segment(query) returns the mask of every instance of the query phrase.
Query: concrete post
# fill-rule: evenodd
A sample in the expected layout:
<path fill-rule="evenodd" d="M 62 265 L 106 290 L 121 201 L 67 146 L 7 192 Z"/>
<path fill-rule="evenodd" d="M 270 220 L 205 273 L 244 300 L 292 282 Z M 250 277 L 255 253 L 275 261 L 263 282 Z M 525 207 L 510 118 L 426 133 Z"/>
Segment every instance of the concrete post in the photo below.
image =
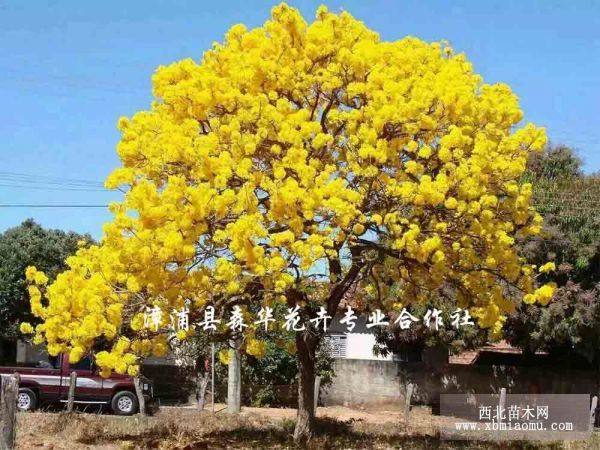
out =
<path fill-rule="evenodd" d="M 409 423 L 409 418 L 411 401 L 414 389 L 414 385 L 410 382 L 406 387 L 405 399 L 404 420 L 404 425 L 405 431 L 407 431 Z"/>
<path fill-rule="evenodd" d="M 215 412 L 215 346 L 214 342 L 212 343 L 211 344 L 211 410 L 214 415 Z"/>
<path fill-rule="evenodd" d="M 500 390 L 498 410 L 498 416 L 497 420 L 500 425 L 503 422 L 502 417 L 503 414 L 505 414 L 506 408 L 506 388 L 501 388 Z M 498 437 L 500 437 L 502 432 L 499 425 L 497 433 Z"/>
<path fill-rule="evenodd" d="M 598 404 L 598 396 L 593 396 L 590 411 L 590 431 L 593 431 L 596 420 L 596 415 Z"/>
<path fill-rule="evenodd" d="M 3 376 L 1 380 L 0 403 L 0 418 L 2 423 L 0 437 L 0 450 L 13 450 L 15 446 L 16 433 L 17 429 L 17 399 L 20 379 L 18 373 L 11 376 Z"/>
<path fill-rule="evenodd" d="M 74 406 L 74 402 L 75 392 L 77 380 L 77 374 L 74 370 L 70 375 L 69 388 L 68 392 L 67 407 L 67 412 L 70 413 L 73 411 Z"/>
<path fill-rule="evenodd" d="M 235 414 L 241 412 L 241 359 L 238 346 L 236 344 L 235 348 L 231 348 L 229 351 L 228 381 L 227 409 L 229 413 Z"/>
<path fill-rule="evenodd" d="M 145 399 L 143 395 L 143 391 L 139 377 L 135 377 L 134 380 L 134 385 L 139 406 L 139 414 L 143 416 L 146 414 Z"/>
<path fill-rule="evenodd" d="M 316 414 L 318 402 L 321 381 L 321 377 L 316 375 L 315 380 L 314 400 L 314 413 L 316 417 Z"/>
<path fill-rule="evenodd" d="M 500 392 L 499 405 L 499 414 L 498 421 L 501 422 L 502 420 L 502 414 L 505 412 L 506 408 L 506 388 L 501 388 Z"/>

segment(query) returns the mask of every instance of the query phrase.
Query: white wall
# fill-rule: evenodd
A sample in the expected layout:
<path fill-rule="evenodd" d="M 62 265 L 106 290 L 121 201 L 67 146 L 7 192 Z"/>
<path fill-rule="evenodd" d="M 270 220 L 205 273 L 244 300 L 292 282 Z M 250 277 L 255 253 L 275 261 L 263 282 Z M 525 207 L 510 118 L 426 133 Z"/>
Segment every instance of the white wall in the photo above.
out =
<path fill-rule="evenodd" d="M 386 357 L 377 356 L 373 354 L 373 347 L 375 343 L 375 335 L 366 333 L 346 333 L 347 339 L 346 359 L 380 360 L 392 360 L 391 354 Z"/>

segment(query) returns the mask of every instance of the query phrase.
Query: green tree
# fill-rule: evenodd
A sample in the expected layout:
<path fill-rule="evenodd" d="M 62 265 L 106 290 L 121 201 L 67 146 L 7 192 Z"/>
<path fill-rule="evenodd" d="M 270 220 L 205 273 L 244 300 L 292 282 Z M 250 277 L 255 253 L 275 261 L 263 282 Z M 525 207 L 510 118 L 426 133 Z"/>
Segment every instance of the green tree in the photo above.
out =
<path fill-rule="evenodd" d="M 566 284 L 558 288 L 551 303 L 545 307 L 539 307 L 535 305 L 524 305 L 508 318 L 506 326 L 505 336 L 512 344 L 521 348 L 527 353 L 532 353 L 538 350 L 543 350 L 558 358 L 562 358 L 568 364 L 577 364 L 583 359 L 596 368 L 600 368 L 600 282 L 594 289 L 584 289 L 580 284 L 569 280 Z"/>
<path fill-rule="evenodd" d="M 455 301 L 442 298 L 426 303 L 411 305 L 409 312 L 420 320 L 411 325 L 409 329 L 402 329 L 396 324 L 390 327 L 376 330 L 376 343 L 373 350 L 376 355 L 386 356 L 392 353 L 402 353 L 407 351 L 413 354 L 421 352 L 428 347 L 446 348 L 450 354 L 455 354 L 466 349 L 472 349 L 485 345 L 490 338 L 489 329 L 481 328 L 477 325 L 454 327 L 451 322 L 451 316 L 457 309 Z M 440 311 L 444 321 L 443 325 L 436 329 L 432 322 L 429 328 L 422 320 L 428 310 L 433 310 L 434 308 Z M 460 311 L 459 318 L 463 317 L 464 311 Z"/>
<path fill-rule="evenodd" d="M 245 353 L 242 358 L 242 384 L 247 398 L 243 398 L 244 402 L 257 406 L 290 406 L 285 402 L 290 400 L 277 391 L 277 386 L 289 386 L 297 384 L 299 371 L 297 358 L 284 349 L 280 344 L 293 343 L 293 335 L 291 334 L 282 342 L 267 341 L 265 356 L 261 359 Z M 317 376 L 321 377 L 321 388 L 330 384 L 334 375 L 333 358 L 329 355 L 327 342 L 323 341 L 316 353 L 315 371 Z"/>
<path fill-rule="evenodd" d="M 549 145 L 544 152 L 533 154 L 529 157 L 527 166 L 528 170 L 527 176 L 536 180 L 571 180 L 582 176 L 582 162 L 571 148 L 563 145 Z"/>
<path fill-rule="evenodd" d="M 237 335 L 227 330 L 208 333 L 199 332 L 183 341 L 179 341 L 175 334 L 169 342 L 171 350 L 177 358 L 195 367 L 195 376 L 198 383 L 197 392 L 205 392 L 199 385 L 210 376 L 211 344 L 215 344 L 216 354 L 228 355 L 233 341 L 238 341 L 241 366 L 242 403 L 257 406 L 288 404 L 292 400 L 279 394 L 276 386 L 289 386 L 296 385 L 299 371 L 294 345 L 295 337 L 294 332 L 287 330 L 279 324 L 271 324 L 268 331 L 261 329 L 257 330 L 255 335 L 264 345 L 257 354 L 253 354 L 246 347 L 257 340 L 249 340 L 243 335 Z M 321 387 L 331 384 L 334 374 L 333 359 L 330 355 L 327 341 L 322 341 L 316 353 L 315 372 L 321 379 Z M 226 362 L 216 357 L 215 371 L 216 375 L 216 398 L 226 399 L 228 373 Z M 275 316 L 280 316 L 285 312 L 281 306 L 275 305 Z M 226 315 L 221 315 L 219 320 L 225 320 Z"/>
<path fill-rule="evenodd" d="M 583 175 L 581 161 L 570 148 L 561 146 L 547 148 L 541 155 L 532 156 L 529 160 L 527 178 L 534 183 L 534 203 L 538 212 L 544 216 L 544 233 L 523 243 L 523 254 L 530 261 L 539 265 L 550 260 L 555 262 L 557 266 L 563 264 L 560 277 L 556 281 L 561 285 L 566 284 L 567 279 L 580 283 L 586 288 L 592 288 L 600 279 L 600 196 L 600 175 Z"/>
<path fill-rule="evenodd" d="M 555 281 L 559 287 L 552 302 L 546 308 L 535 305 L 522 305 L 508 318 L 505 328 L 506 339 L 528 352 L 542 350 L 571 359 L 577 355 L 584 358 L 595 366 L 600 368 L 600 213 L 600 176 L 583 174 L 580 160 L 571 149 L 563 146 L 548 147 L 545 152 L 530 159 L 526 177 L 535 181 L 534 200 L 537 209 L 544 217 L 544 229 L 542 235 L 521 242 L 522 252 L 528 260 L 539 265 L 554 260 L 557 270 L 545 275 L 546 281 Z"/>
<path fill-rule="evenodd" d="M 88 235 L 81 235 L 76 233 L 43 228 L 32 219 L 28 219 L 18 226 L 7 230 L 0 235 L 0 338 L 15 338 L 19 322 L 32 320 L 27 293 L 27 286 L 25 278 L 25 269 L 29 266 L 35 266 L 43 270 L 50 279 L 54 279 L 57 274 L 66 269 L 65 259 L 77 250 L 79 241 L 92 242 L 92 238 Z"/>

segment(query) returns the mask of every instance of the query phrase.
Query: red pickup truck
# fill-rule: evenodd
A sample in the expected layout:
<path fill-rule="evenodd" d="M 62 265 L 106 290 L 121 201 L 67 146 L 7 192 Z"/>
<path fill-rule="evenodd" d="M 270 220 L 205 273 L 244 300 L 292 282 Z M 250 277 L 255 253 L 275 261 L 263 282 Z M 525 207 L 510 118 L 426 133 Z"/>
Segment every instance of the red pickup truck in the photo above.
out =
<path fill-rule="evenodd" d="M 108 378 L 102 378 L 94 366 L 92 359 L 88 356 L 75 364 L 70 364 L 67 355 L 60 355 L 55 358 L 51 358 L 50 362 L 40 361 L 36 367 L 0 367 L 0 373 L 2 377 L 17 373 L 21 376 L 17 404 L 19 409 L 25 411 L 34 410 L 42 405 L 67 401 L 69 387 L 70 375 L 74 370 L 77 374 L 77 380 L 75 390 L 75 403 L 80 404 L 107 406 L 117 415 L 132 415 L 138 411 L 138 403 L 133 378 L 125 375 L 114 374 Z M 142 377 L 141 383 L 147 411 L 152 412 L 157 408 L 153 396 L 153 386 L 150 380 Z"/>

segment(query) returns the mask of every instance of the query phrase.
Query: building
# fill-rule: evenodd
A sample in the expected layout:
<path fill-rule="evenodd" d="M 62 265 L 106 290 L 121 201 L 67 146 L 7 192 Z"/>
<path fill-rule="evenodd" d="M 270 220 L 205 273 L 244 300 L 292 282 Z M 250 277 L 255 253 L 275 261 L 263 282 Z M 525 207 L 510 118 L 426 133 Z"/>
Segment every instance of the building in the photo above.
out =
<path fill-rule="evenodd" d="M 335 377 L 329 388 L 321 393 L 321 399 L 324 405 L 351 405 L 403 401 L 408 383 L 414 386 L 413 403 L 431 405 L 437 409 L 441 393 L 496 393 L 505 387 L 508 393 L 523 394 L 531 393 L 582 394 L 598 395 L 600 384 L 597 371 L 585 362 L 560 359 L 544 353 L 527 355 L 505 342 L 501 342 L 452 356 L 442 347 L 425 348 L 419 357 L 405 358 L 400 355 L 383 359 L 368 354 L 365 348 L 370 338 L 361 338 L 359 332 L 360 350 L 355 352 L 348 348 L 334 360 Z M 347 337 L 346 346 L 351 345 Z"/>
<path fill-rule="evenodd" d="M 355 327 L 350 334 L 347 331 L 347 324 L 340 324 L 340 318 L 336 315 L 327 331 L 326 339 L 330 347 L 330 353 L 334 358 L 341 359 L 374 360 L 392 360 L 392 355 L 386 356 L 377 355 L 373 350 L 376 344 L 375 331 L 371 328 L 367 328 L 367 317 L 363 315 L 358 318 L 355 323 Z"/>

